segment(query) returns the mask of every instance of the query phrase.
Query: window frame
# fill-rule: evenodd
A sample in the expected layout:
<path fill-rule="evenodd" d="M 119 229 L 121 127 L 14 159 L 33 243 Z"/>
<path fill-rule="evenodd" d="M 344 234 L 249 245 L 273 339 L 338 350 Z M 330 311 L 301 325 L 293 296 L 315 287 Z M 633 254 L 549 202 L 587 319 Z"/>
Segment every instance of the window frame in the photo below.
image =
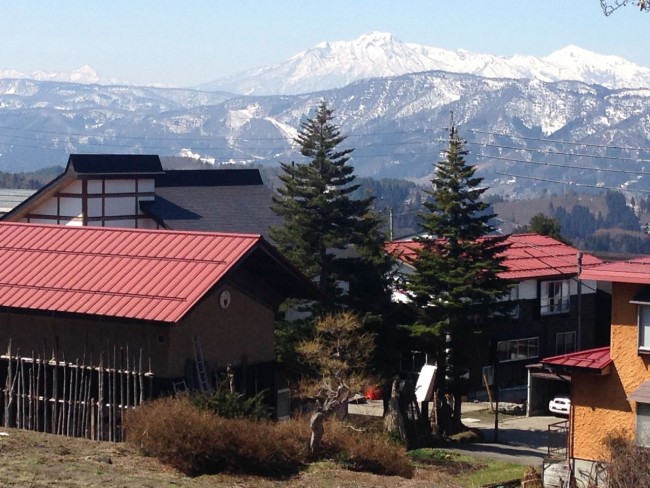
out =
<path fill-rule="evenodd" d="M 530 359 L 539 358 L 539 352 L 540 344 L 539 336 L 533 336 L 535 337 L 530 337 L 507 340 L 497 342 L 497 359 L 499 363 L 503 363 L 519 361 L 524 361 Z M 519 344 L 524 342 L 526 340 L 525 348 L 527 351 L 526 355 L 520 355 L 519 352 L 524 344 Z M 500 359 L 503 352 L 508 359 Z M 534 350 L 534 354 L 530 353 Z M 507 345 L 506 348 L 502 346 Z"/>
<path fill-rule="evenodd" d="M 650 304 L 638 304 L 637 319 L 637 326 L 638 352 L 641 354 L 650 354 Z M 646 321 L 648 321 L 647 325 L 644 325 L 643 320 L 646 313 L 647 315 Z M 647 338 L 643 331 L 647 328 L 649 333 Z"/>
<path fill-rule="evenodd" d="M 569 354 L 577 351 L 577 335 L 576 331 L 566 331 L 564 332 L 560 332 L 556 333 L 556 338 L 555 345 L 556 355 L 560 355 Z M 563 351 L 560 351 L 560 337 L 567 337 L 572 335 L 572 342 L 573 346 L 572 350 L 567 350 L 566 346 L 567 342 L 565 339 L 563 342 L 564 347 Z"/>
<path fill-rule="evenodd" d="M 540 315 L 544 316 L 562 314 L 570 312 L 570 300 L 571 294 L 570 283 L 570 279 L 566 279 L 548 280 L 540 282 Z M 551 294 L 549 288 L 552 286 L 557 287 L 555 292 Z M 557 292 L 559 289 L 559 296 Z"/>

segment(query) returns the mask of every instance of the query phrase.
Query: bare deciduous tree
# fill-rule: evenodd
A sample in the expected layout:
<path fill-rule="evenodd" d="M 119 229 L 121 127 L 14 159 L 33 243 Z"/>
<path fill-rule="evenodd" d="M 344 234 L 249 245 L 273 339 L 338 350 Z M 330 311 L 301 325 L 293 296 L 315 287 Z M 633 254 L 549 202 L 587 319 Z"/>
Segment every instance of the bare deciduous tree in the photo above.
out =
<path fill-rule="evenodd" d="M 620 8 L 626 6 L 630 6 L 632 5 L 638 7 L 640 11 L 650 12 L 650 0 L 616 0 L 610 1 L 604 0 L 600 0 L 601 7 L 605 15 L 608 16 L 610 15 Z"/>

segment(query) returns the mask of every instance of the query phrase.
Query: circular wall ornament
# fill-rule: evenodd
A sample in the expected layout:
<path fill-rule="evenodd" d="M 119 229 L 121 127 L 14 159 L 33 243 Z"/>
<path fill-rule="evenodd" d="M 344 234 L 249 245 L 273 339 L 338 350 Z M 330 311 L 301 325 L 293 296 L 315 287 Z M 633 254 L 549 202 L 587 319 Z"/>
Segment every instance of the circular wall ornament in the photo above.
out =
<path fill-rule="evenodd" d="M 223 290 L 225 291 L 222 291 L 219 297 L 219 302 L 222 309 L 227 309 L 231 302 L 231 295 L 229 291 L 227 290 Z"/>

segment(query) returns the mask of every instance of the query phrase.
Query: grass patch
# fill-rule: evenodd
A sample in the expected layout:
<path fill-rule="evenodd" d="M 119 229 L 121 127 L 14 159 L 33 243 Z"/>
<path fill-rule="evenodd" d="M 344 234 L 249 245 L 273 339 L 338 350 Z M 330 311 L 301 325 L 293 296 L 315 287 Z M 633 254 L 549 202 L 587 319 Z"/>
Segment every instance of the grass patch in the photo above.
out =
<path fill-rule="evenodd" d="M 522 478 L 527 468 L 521 465 L 484 458 L 479 458 L 443 449 L 424 448 L 411 451 L 409 455 L 414 462 L 422 466 L 434 466 L 438 469 L 452 476 L 461 486 L 469 488 L 491 483 L 496 483 L 517 478 Z"/>

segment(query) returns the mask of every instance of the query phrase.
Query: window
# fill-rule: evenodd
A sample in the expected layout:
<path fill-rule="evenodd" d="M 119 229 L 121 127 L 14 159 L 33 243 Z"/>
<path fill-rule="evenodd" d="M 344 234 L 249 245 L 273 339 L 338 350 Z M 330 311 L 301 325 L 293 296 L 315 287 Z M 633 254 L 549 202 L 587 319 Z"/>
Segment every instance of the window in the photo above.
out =
<path fill-rule="evenodd" d="M 556 355 L 561 355 L 571 353 L 576 351 L 576 331 L 571 331 L 569 332 L 556 333 Z"/>
<path fill-rule="evenodd" d="M 510 290 L 509 301 L 514 302 L 510 311 L 510 316 L 514 319 L 518 319 L 520 314 L 519 293 L 519 284 L 515 284 Z"/>
<path fill-rule="evenodd" d="M 639 446 L 650 447 L 650 404 L 642 403 L 637 402 L 636 425 L 636 444 Z"/>
<path fill-rule="evenodd" d="M 532 337 L 530 338 L 519 339 L 504 341 L 499 341 L 497 344 L 497 355 L 499 362 L 515 361 L 538 357 L 539 351 L 539 337 Z"/>
<path fill-rule="evenodd" d="M 638 309 L 639 339 L 638 343 L 639 351 L 650 352 L 650 305 L 639 305 Z"/>
<path fill-rule="evenodd" d="M 569 280 L 559 280 L 555 281 L 541 282 L 541 290 L 540 294 L 541 298 L 540 303 L 540 313 L 543 315 L 563 313 L 569 311 L 570 300 L 569 287 Z"/>

